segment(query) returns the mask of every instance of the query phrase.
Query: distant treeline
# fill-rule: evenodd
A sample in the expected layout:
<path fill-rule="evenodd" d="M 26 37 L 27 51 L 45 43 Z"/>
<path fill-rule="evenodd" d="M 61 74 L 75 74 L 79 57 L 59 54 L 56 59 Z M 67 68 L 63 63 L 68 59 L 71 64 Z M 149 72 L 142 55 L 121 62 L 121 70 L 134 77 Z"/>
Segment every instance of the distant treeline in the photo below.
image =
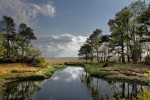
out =
<path fill-rule="evenodd" d="M 111 60 L 115 61 L 124 62 L 122 63 L 128 62 L 137 63 L 138 61 L 145 60 L 142 58 L 146 57 L 145 58 L 146 63 L 150 63 L 150 44 L 149 46 L 150 40 L 150 5 L 147 5 L 146 3 L 139 0 L 130 4 L 129 6 L 125 7 L 119 12 L 115 14 L 115 18 L 109 20 L 108 23 L 108 24 L 110 28 L 110 35 L 103 35 L 101 29 L 96 29 L 89 37 L 86 41 L 81 47 L 79 51 L 79 54 L 80 58 L 87 60 L 85 61 L 90 61 L 92 62 L 94 58 L 96 58 L 98 62 L 103 61 L 107 61 Z"/>
<path fill-rule="evenodd" d="M 33 47 L 31 43 L 32 40 L 36 40 L 37 39 L 32 28 L 28 27 L 25 23 L 21 23 L 18 27 L 14 22 L 14 21 L 11 17 L 7 16 L 3 16 L 1 21 L 0 22 L 0 61 L 1 63 L 8 62 L 6 63 L 15 62 L 22 62 L 31 64 L 37 66 L 42 66 L 42 63 L 44 63 L 44 58 L 41 57 L 41 52 L 37 50 L 33 49 Z"/>

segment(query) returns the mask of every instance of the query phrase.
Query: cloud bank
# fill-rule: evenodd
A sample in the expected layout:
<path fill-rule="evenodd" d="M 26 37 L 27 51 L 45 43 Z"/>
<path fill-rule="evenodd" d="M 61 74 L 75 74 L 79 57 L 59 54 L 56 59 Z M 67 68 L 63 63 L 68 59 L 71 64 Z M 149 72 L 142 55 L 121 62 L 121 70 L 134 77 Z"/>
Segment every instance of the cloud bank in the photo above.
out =
<path fill-rule="evenodd" d="M 17 23 L 15 24 L 25 23 L 29 26 L 31 27 L 36 26 L 35 24 L 37 20 L 36 19 L 37 16 L 41 14 L 42 15 L 43 15 L 51 17 L 55 15 L 56 11 L 55 6 L 50 2 L 46 3 L 48 4 L 43 4 L 39 5 L 32 3 L 28 2 L 25 0 L 0 0 L 0 15 L 2 15 L 11 16 L 14 20 Z"/>
<path fill-rule="evenodd" d="M 83 36 L 76 36 L 69 34 L 65 34 L 61 35 L 57 35 L 43 36 L 38 37 L 38 39 L 37 40 L 33 42 L 34 46 L 38 48 L 41 52 L 42 50 L 42 52 L 44 56 L 45 57 L 49 58 L 50 57 L 64 57 L 64 55 L 67 57 L 76 57 L 78 53 L 78 51 L 81 45 L 86 41 L 87 37 Z"/>

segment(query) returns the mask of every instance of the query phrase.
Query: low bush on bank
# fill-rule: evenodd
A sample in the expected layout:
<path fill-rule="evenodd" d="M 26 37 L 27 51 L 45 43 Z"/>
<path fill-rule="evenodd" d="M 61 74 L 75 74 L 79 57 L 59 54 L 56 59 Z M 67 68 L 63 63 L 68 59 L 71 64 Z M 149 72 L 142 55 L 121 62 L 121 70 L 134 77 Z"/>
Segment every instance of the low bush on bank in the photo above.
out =
<path fill-rule="evenodd" d="M 106 62 L 101 62 L 100 65 L 102 67 L 106 67 L 114 65 L 115 62 L 109 61 L 104 61 Z"/>
<path fill-rule="evenodd" d="M 30 63 L 34 66 L 39 67 L 45 67 L 46 66 L 46 62 L 44 58 L 42 57 L 40 57 L 35 59 Z"/>

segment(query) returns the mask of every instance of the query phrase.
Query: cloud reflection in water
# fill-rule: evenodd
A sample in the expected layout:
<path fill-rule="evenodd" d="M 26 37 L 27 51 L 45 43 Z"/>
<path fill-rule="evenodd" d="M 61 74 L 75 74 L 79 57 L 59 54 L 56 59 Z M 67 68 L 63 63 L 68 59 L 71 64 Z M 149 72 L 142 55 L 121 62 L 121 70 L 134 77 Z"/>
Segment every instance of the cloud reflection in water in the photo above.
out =
<path fill-rule="evenodd" d="M 70 83 L 71 82 L 79 79 L 79 75 L 80 75 L 82 71 L 83 73 L 83 68 L 78 67 L 74 67 L 74 68 L 69 67 L 67 68 L 63 71 L 64 72 L 59 74 L 59 73 L 54 74 L 52 78 L 51 79 L 51 80 L 56 81 L 63 81 L 67 83 Z M 61 74 L 61 75 L 60 76 L 60 74 Z"/>

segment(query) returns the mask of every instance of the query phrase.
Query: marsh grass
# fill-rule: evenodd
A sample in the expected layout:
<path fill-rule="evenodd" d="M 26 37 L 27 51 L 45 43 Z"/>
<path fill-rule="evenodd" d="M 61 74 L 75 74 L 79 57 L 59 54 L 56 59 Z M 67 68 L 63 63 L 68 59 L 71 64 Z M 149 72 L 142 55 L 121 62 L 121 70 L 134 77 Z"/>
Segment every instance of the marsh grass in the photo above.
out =
<path fill-rule="evenodd" d="M 51 65 L 60 64 L 69 63 L 73 62 L 73 63 L 77 62 L 81 62 L 82 61 L 77 59 L 79 58 L 70 58 L 72 59 L 68 58 L 63 58 L 65 59 L 61 58 L 57 58 L 55 59 L 46 59 L 46 62 Z"/>
<path fill-rule="evenodd" d="M 85 64 L 85 68 L 84 66 L 85 71 L 89 73 L 90 75 L 98 77 L 102 77 L 112 74 L 110 72 L 101 70 L 102 67 L 100 65 L 94 64 L 96 65 L 90 64 Z"/>
<path fill-rule="evenodd" d="M 54 65 L 51 67 L 47 68 L 43 71 L 44 75 L 49 76 L 51 76 L 56 70 L 65 68 L 67 66 L 63 64 L 56 64 L 58 65 Z"/>

